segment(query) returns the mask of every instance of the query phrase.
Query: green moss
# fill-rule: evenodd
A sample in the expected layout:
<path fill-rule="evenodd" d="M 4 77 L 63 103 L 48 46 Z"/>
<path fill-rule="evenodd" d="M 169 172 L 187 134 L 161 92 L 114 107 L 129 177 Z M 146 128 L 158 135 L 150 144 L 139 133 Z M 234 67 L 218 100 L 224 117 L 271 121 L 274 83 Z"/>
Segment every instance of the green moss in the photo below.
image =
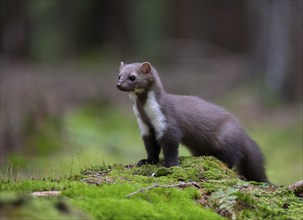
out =
<path fill-rule="evenodd" d="M 303 202 L 290 191 L 283 187 L 275 188 L 266 184 L 248 182 L 238 179 L 236 173 L 228 168 L 221 162 L 212 157 L 180 157 L 180 166 L 176 167 L 166 168 L 160 165 L 145 165 L 140 167 L 133 165 L 115 165 L 111 167 L 106 166 L 96 167 L 83 171 L 81 175 L 74 178 L 53 180 L 52 179 L 20 181 L 15 182 L 1 181 L 0 193 L 14 192 L 19 199 L 34 191 L 57 190 L 62 192 L 60 197 L 51 199 L 31 198 L 28 208 L 40 201 L 46 206 L 52 207 L 49 216 L 61 215 L 60 210 L 58 215 L 56 207 L 53 211 L 54 204 L 58 204 L 64 198 L 68 198 L 68 206 L 70 210 L 82 210 L 78 213 L 88 213 L 84 216 L 91 216 L 95 219 L 222 219 L 222 216 L 233 219 L 300 219 L 303 214 Z M 19 217 L 29 216 L 22 211 Z M 188 183 L 182 187 L 180 183 Z M 36 206 L 38 210 L 44 207 Z M 72 215 L 71 219 L 79 216 Z"/>
<path fill-rule="evenodd" d="M 237 174 L 231 170 L 227 168 L 227 166 L 222 162 L 218 160 L 214 157 L 210 156 L 211 157 L 181 157 L 180 160 L 181 167 L 194 169 L 196 171 L 194 171 L 196 175 L 201 175 L 198 177 L 201 177 L 205 179 L 219 180 L 226 179 L 237 178 Z"/>
<path fill-rule="evenodd" d="M 245 209 L 239 210 L 238 215 L 244 218 L 248 218 L 250 216 L 258 216 L 259 219 L 302 219 L 303 213 L 303 200 L 297 197 L 290 191 L 285 188 L 279 188 L 275 189 L 271 187 L 263 188 L 264 189 L 257 187 L 249 191 L 248 189 L 244 190 L 243 189 L 237 193 L 239 203 L 246 204 L 251 209 Z"/>
<path fill-rule="evenodd" d="M 160 169 L 159 167 L 155 173 L 155 176 L 158 177 L 165 176 L 169 175 L 173 173 L 172 169 L 171 169 L 164 167 L 160 167 Z"/>
<path fill-rule="evenodd" d="M 176 167 L 166 168 L 160 165 L 145 165 L 140 167 L 133 165 L 127 167 L 120 165 L 115 165 L 112 170 L 108 174 L 108 176 L 119 182 L 122 181 L 132 181 L 150 183 L 150 182 L 169 183 L 174 183 L 180 181 L 197 181 L 210 179 L 215 180 L 225 180 L 227 181 L 237 177 L 237 174 L 233 171 L 229 169 L 221 162 L 213 157 L 180 157 L 180 166 Z"/>
<path fill-rule="evenodd" d="M 208 219 L 219 219 L 221 218 L 209 210 L 199 206 L 194 200 L 197 192 L 193 189 L 180 190 L 176 189 L 163 189 L 161 188 L 153 189 L 142 194 L 138 194 L 130 198 L 126 198 L 126 195 L 144 186 L 141 184 L 131 184 L 119 184 L 109 185 L 105 184 L 100 187 L 94 186 L 82 188 L 71 188 L 63 193 L 69 197 L 73 197 L 74 204 L 90 213 L 97 219 L 186 219 L 189 217 L 192 219 L 199 219 L 200 216 L 204 216 Z"/>
<path fill-rule="evenodd" d="M 2 192 L 0 195 L 0 219 L 72 219 L 92 219 L 87 215 L 78 210 L 70 206 L 70 204 L 66 201 L 61 200 L 41 199 L 35 199 L 29 196 L 20 196 L 13 192 Z"/>

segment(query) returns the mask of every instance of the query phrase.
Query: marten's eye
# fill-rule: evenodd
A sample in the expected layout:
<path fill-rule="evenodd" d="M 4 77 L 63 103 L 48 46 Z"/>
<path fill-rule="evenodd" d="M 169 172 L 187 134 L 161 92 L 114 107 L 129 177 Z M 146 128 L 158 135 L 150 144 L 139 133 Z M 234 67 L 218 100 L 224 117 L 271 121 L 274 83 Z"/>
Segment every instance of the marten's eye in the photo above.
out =
<path fill-rule="evenodd" d="M 121 76 L 120 74 L 118 78 L 120 81 Z"/>
<path fill-rule="evenodd" d="M 137 78 L 133 75 L 131 75 L 130 77 L 129 75 L 129 80 L 133 81 Z"/>

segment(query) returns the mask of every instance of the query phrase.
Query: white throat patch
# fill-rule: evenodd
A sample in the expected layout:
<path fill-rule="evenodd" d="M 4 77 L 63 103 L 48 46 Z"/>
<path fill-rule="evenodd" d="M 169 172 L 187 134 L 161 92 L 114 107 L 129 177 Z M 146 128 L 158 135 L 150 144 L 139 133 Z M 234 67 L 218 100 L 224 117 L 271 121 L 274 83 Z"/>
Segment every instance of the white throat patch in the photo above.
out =
<path fill-rule="evenodd" d="M 155 93 L 152 91 L 148 92 L 148 93 L 146 102 L 144 106 L 144 109 L 154 128 L 156 133 L 156 139 L 158 140 L 162 137 L 167 126 L 165 117 L 162 112 L 160 106 L 157 101 L 156 98 Z"/>
<path fill-rule="evenodd" d="M 137 97 L 135 93 L 130 91 L 129 96 L 132 102 L 133 108 L 133 110 L 136 116 L 138 125 L 141 133 L 142 138 L 144 136 L 148 136 L 149 134 L 149 128 L 142 120 L 136 104 Z"/>
<path fill-rule="evenodd" d="M 153 91 L 149 91 L 147 95 L 147 99 L 145 104 L 143 108 L 144 110 L 155 130 L 156 135 L 156 139 L 158 140 L 163 136 L 167 126 L 166 120 L 156 99 L 155 93 Z M 133 105 L 133 110 L 137 118 L 137 120 L 141 133 L 142 136 L 146 136 L 149 135 L 149 128 L 142 120 L 140 116 L 140 114 L 137 108 L 136 103 L 137 97 L 135 93 L 130 93 L 129 95 L 132 101 Z"/>

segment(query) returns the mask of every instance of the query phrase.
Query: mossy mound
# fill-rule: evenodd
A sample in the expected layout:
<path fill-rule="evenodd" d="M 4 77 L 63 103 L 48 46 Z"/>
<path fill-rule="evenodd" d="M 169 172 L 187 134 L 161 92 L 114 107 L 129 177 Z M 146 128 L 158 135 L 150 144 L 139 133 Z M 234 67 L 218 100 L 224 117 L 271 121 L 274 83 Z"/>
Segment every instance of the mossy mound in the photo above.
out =
<path fill-rule="evenodd" d="M 80 175 L 69 179 L 49 180 L 38 180 L 11 182 L 1 181 L 1 192 L 13 191 L 19 195 L 27 195 L 31 192 L 46 190 L 60 190 L 62 198 L 51 198 L 55 204 L 63 198 L 68 199 L 68 203 L 79 209 L 95 219 L 221 219 L 225 217 L 233 219 L 302 219 L 303 213 L 303 201 L 286 187 L 274 187 L 264 183 L 247 182 L 239 179 L 235 172 L 227 168 L 224 164 L 213 157 L 180 157 L 180 167 L 166 168 L 160 165 L 146 165 L 139 167 L 132 165 L 125 166 L 121 165 L 115 165 L 111 167 L 95 167 L 85 171 Z M 49 201 L 49 199 L 34 198 L 30 201 Z"/>
<path fill-rule="evenodd" d="M 180 181 L 201 181 L 206 182 L 209 180 L 222 180 L 231 181 L 237 179 L 237 174 L 233 171 L 227 168 L 225 164 L 213 157 L 180 157 L 180 166 L 167 168 L 163 166 L 161 161 L 158 165 L 145 165 L 141 166 L 131 165 L 124 166 L 119 164 L 109 168 L 97 167 L 83 171 L 82 181 L 93 183 L 100 184 L 103 182 L 112 183 L 119 183 L 134 182 L 142 184 L 145 183 L 176 183 Z"/>

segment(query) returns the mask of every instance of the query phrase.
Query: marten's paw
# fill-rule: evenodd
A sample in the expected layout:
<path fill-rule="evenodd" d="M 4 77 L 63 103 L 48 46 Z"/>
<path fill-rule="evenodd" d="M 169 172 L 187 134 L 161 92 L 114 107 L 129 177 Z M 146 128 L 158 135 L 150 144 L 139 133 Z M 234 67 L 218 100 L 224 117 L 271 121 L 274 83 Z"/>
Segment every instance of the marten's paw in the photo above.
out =
<path fill-rule="evenodd" d="M 137 164 L 138 166 L 142 166 L 143 165 L 148 164 L 148 160 L 147 159 L 144 159 L 140 160 Z"/>
<path fill-rule="evenodd" d="M 140 160 L 137 164 L 139 166 L 141 166 L 147 164 L 157 164 L 157 161 L 145 159 Z"/>
<path fill-rule="evenodd" d="M 170 161 L 165 161 L 164 166 L 168 168 L 174 166 L 178 166 L 179 165 L 178 160 L 168 160 Z"/>

